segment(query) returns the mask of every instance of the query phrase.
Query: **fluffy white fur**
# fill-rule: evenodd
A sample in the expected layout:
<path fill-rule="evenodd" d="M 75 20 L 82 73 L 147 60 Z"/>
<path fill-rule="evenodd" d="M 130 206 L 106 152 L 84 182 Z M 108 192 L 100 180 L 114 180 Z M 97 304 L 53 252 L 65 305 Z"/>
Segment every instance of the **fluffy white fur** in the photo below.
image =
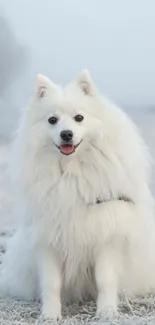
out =
<path fill-rule="evenodd" d="M 3 261 L 0 279 L 0 285 L 1 293 L 14 295 L 28 299 L 41 296 L 43 304 L 42 312 L 44 316 L 57 320 L 61 318 L 61 299 L 67 301 L 87 299 L 97 299 L 97 315 L 112 315 L 117 313 L 118 296 L 125 292 L 129 294 L 138 294 L 155 291 L 155 225 L 153 215 L 153 201 L 148 187 L 150 166 L 149 157 L 147 150 L 135 126 L 127 115 L 107 100 L 100 96 L 87 70 L 80 72 L 76 80 L 63 89 L 55 85 L 46 77 L 39 75 L 34 93 L 30 104 L 24 115 L 15 146 L 13 170 L 15 185 L 17 212 L 20 218 L 21 225 L 10 241 Z M 56 146 L 60 146 L 60 131 L 68 129 L 72 131 L 74 144 L 80 144 L 74 153 L 68 156 L 63 155 Z M 47 120 L 52 116 L 57 116 L 59 120 L 56 125 L 50 125 Z M 117 201 L 119 194 L 129 198 L 134 202 Z M 84 115 L 84 120 L 80 123 L 76 122 L 73 117 L 78 114 Z M 96 199 L 101 197 L 110 201 L 96 204 Z"/>

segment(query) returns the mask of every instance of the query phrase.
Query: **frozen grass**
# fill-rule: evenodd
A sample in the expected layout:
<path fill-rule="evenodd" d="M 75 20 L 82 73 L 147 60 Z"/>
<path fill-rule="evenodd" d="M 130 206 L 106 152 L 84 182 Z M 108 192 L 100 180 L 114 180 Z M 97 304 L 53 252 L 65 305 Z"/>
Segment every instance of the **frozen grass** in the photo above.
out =
<path fill-rule="evenodd" d="M 111 320 L 107 321 L 103 319 L 95 317 L 95 305 L 93 302 L 83 305 L 74 305 L 63 308 L 63 320 L 57 323 L 63 325 L 78 325 L 83 324 L 88 325 L 111 325 L 109 324 L 118 325 L 132 325 L 130 324 L 139 325 L 151 325 L 155 324 L 154 312 L 155 308 L 155 299 L 152 297 L 143 297 L 145 298 L 134 299 L 128 303 L 122 302 L 120 310 L 122 311 L 118 319 Z M 6 300 L 0 300 L 0 324 L 7 325 L 33 325 L 31 324 L 46 325 L 55 324 L 55 322 L 43 322 L 39 320 L 40 310 L 40 305 L 36 302 L 27 302 L 19 301 L 12 299 L 8 299 Z"/>

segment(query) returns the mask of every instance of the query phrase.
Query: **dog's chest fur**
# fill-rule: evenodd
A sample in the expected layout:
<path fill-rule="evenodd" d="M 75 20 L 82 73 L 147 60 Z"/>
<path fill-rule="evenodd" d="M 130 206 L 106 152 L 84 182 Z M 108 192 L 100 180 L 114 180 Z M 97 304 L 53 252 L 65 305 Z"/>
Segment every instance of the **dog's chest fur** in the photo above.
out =
<path fill-rule="evenodd" d="M 62 251 L 64 256 L 70 254 L 75 256 L 75 254 L 82 254 L 94 245 L 97 222 L 94 217 L 94 213 L 91 213 L 92 208 L 96 214 L 102 209 L 104 204 L 96 205 L 96 201 L 101 198 L 105 199 L 109 199 L 111 194 L 115 197 L 117 193 L 119 184 L 123 184 L 123 182 L 118 182 L 116 174 L 112 164 L 108 166 L 106 161 L 101 156 L 95 155 L 91 156 L 86 162 L 80 159 L 69 163 L 65 166 L 57 161 L 52 161 L 52 166 L 48 163 L 53 158 L 41 155 L 41 159 L 34 160 L 35 171 L 32 167 L 27 166 L 27 170 L 31 169 L 32 173 L 30 177 L 31 183 L 28 184 L 29 180 L 25 180 L 28 187 L 28 195 L 30 199 L 30 206 L 32 205 L 37 209 L 35 221 L 41 229 L 41 231 L 49 241 L 61 251 Z M 98 160 L 100 160 L 100 164 L 98 164 Z M 99 231 L 97 228 L 97 234 Z"/>
<path fill-rule="evenodd" d="M 103 194 L 108 197 L 109 193 L 109 187 L 106 188 L 106 181 L 104 181 L 104 177 L 103 170 L 95 168 L 91 162 L 88 166 L 81 161 L 69 165 L 63 170 L 57 160 L 55 164 L 52 161 L 52 167 L 49 163 L 49 158 L 44 156 L 44 159 L 38 159 L 32 164 L 35 166 L 35 170 L 27 165 L 26 170 L 31 170 L 32 174 L 29 179 L 25 178 L 24 183 L 26 187 L 29 202 L 28 204 L 30 208 L 37 210 L 33 212 L 34 224 L 45 238 L 62 253 L 64 260 L 67 258 L 72 260 L 84 258 L 84 257 L 92 259 L 93 249 L 95 238 L 95 230 L 96 220 L 92 217 L 90 212 L 92 208 L 99 209 L 99 206 L 96 205 L 96 199 L 100 197 Z M 90 165 L 93 170 L 90 171 Z"/>

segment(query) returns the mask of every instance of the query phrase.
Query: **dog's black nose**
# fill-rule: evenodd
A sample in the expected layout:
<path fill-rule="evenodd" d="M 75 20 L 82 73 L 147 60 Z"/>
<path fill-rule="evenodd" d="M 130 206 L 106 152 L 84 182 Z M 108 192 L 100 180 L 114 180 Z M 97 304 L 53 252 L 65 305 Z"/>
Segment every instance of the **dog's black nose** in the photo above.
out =
<path fill-rule="evenodd" d="M 73 132 L 70 130 L 65 130 L 61 132 L 60 135 L 61 139 L 64 141 L 68 142 L 72 140 L 73 136 Z"/>

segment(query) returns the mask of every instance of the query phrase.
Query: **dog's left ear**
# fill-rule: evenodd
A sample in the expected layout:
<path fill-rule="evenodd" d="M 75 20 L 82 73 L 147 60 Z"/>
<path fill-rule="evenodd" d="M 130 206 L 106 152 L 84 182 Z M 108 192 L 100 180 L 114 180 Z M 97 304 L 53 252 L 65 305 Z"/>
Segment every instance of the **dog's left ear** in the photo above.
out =
<path fill-rule="evenodd" d="M 91 96 L 95 95 L 97 93 L 97 89 L 92 79 L 88 70 L 86 69 L 80 71 L 77 77 L 77 84 L 80 88 L 82 92 L 86 95 Z"/>

